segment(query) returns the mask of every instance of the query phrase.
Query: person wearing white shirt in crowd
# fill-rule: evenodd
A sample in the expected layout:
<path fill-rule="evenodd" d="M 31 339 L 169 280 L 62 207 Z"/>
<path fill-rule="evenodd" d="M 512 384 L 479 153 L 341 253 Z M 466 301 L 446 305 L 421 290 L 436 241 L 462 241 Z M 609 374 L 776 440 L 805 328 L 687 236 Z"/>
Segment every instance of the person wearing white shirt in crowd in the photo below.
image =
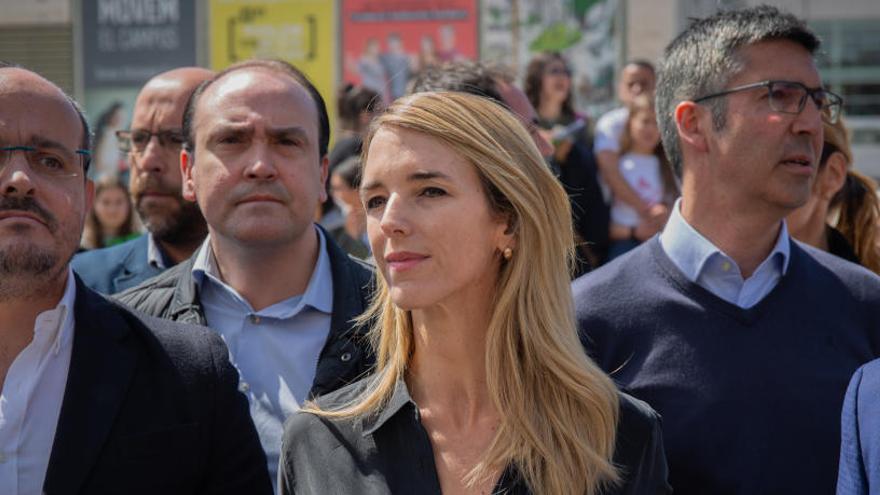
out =
<path fill-rule="evenodd" d="M 620 74 L 617 90 L 618 98 L 622 106 L 603 115 L 596 122 L 593 147 L 602 178 L 615 198 L 631 206 L 643 216 L 647 216 L 651 205 L 645 203 L 619 173 L 618 164 L 620 156 L 620 141 L 628 116 L 628 107 L 636 96 L 644 93 L 653 94 L 655 83 L 655 69 L 650 62 L 643 60 L 633 60 L 625 64 Z"/>
<path fill-rule="evenodd" d="M 94 200 L 94 183 L 87 179 L 90 137 L 88 125 L 78 105 L 51 82 L 28 70 L 0 61 L 0 330 L 0 494 L 9 495 L 104 493 L 268 493 L 272 488 L 244 396 L 237 391 L 237 376 L 221 340 L 205 330 L 144 318 L 112 303 L 86 287 L 72 272 L 68 262 L 78 246 L 86 214 Z"/>
<path fill-rule="evenodd" d="M 619 171 L 630 186 L 651 209 L 648 218 L 639 215 L 637 210 L 618 198 L 614 198 L 611 210 L 611 220 L 609 236 L 611 240 L 609 258 L 612 259 L 630 250 L 660 231 L 669 216 L 669 210 L 677 194 L 677 185 L 660 140 L 660 134 L 657 126 L 652 94 L 643 94 L 634 98 L 629 108 L 624 132 L 621 137 L 621 156 L 619 162 Z"/>

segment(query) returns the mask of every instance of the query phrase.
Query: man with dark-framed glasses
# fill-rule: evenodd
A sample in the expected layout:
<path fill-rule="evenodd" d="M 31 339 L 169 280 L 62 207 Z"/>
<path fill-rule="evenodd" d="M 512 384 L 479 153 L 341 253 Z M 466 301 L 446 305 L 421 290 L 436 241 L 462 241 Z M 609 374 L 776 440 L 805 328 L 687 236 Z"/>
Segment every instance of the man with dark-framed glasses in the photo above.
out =
<path fill-rule="evenodd" d="M 91 288 L 106 294 L 113 294 L 134 286 L 189 257 L 206 237 L 207 229 L 204 218 L 196 205 L 182 199 L 179 154 L 184 140 L 181 129 L 183 109 L 187 100 L 198 84 L 212 75 L 211 71 L 201 68 L 190 67 L 176 69 L 156 75 L 143 87 L 135 103 L 131 128 L 116 133 L 120 149 L 127 154 L 130 167 L 130 191 L 134 205 L 148 233 L 120 245 L 79 254 L 74 259 L 73 268 Z"/>
<path fill-rule="evenodd" d="M 661 414 L 671 482 L 676 494 L 834 494 L 840 441 L 840 407 L 851 374 L 863 363 L 880 354 L 880 278 L 861 267 L 791 240 L 783 218 L 808 200 L 822 150 L 824 123 L 838 119 L 842 98 L 823 88 L 813 57 L 820 41 L 801 20 L 768 6 L 720 13 L 692 24 L 666 48 L 657 83 L 657 112 L 664 148 L 682 184 L 682 193 L 662 233 L 613 263 L 576 281 L 573 286 L 579 324 L 587 350 L 624 390 L 645 401 Z"/>
<path fill-rule="evenodd" d="M 113 493 L 144 494 L 271 494 L 271 485 L 263 454 L 245 397 L 238 391 L 238 376 L 221 339 L 206 329 L 149 318 L 111 302 L 81 283 L 68 264 L 79 243 L 85 218 L 94 198 L 94 184 L 87 177 L 90 135 L 88 125 L 76 103 L 52 83 L 33 72 L 0 62 L 0 361 L 0 491 L 3 495 Z"/>

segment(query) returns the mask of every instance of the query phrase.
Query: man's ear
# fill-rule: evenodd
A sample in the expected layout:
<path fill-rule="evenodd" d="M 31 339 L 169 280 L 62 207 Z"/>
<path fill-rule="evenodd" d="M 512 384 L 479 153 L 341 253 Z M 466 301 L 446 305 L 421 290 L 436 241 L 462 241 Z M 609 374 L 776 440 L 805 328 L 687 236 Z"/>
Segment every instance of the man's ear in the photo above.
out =
<path fill-rule="evenodd" d="M 320 163 L 321 171 L 320 176 L 321 180 L 320 185 L 320 196 L 319 194 L 320 203 L 324 203 L 327 199 L 327 191 L 326 186 L 328 178 L 329 170 L 329 159 L 327 155 L 322 158 Z"/>
<path fill-rule="evenodd" d="M 180 156 L 180 162 L 182 182 L 182 197 L 187 200 L 193 202 L 197 200 L 192 176 L 193 162 L 193 154 L 185 149 L 181 149 Z"/>
<path fill-rule="evenodd" d="M 836 194 L 844 185 L 847 175 L 847 164 L 845 156 L 840 151 L 834 151 L 827 159 L 825 165 L 825 170 L 819 175 L 820 185 L 819 183 L 821 198 L 831 201 Z"/>
<path fill-rule="evenodd" d="M 678 134 L 682 144 L 703 152 L 709 151 L 706 138 L 706 122 L 700 120 L 703 115 L 703 107 L 691 101 L 683 101 L 677 105 L 674 111 L 674 118 Z"/>

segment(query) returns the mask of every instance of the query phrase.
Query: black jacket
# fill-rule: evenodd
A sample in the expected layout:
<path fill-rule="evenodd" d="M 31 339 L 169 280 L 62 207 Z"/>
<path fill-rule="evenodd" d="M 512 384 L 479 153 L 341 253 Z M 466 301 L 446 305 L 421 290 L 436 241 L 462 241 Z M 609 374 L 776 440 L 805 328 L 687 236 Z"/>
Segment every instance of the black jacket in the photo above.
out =
<path fill-rule="evenodd" d="M 43 489 L 45 495 L 108 494 L 114 493 L 187 495 L 194 494 L 272 494 L 272 489 L 263 452 L 249 413 L 247 400 L 238 390 L 238 374 L 228 359 L 228 351 L 219 336 L 212 332 L 134 313 L 90 290 L 77 277 L 74 310 L 75 326 L 68 377 Z"/>
<path fill-rule="evenodd" d="M 368 306 L 374 283 L 372 266 L 346 255 L 325 231 L 326 246 L 330 262 L 333 281 L 333 305 L 329 335 L 319 358 L 315 377 L 310 395 L 315 397 L 337 389 L 356 380 L 372 366 L 374 361 L 366 336 L 367 329 L 353 324 L 351 320 L 362 313 Z M 115 296 L 119 301 L 147 314 L 177 321 L 202 325 L 207 325 L 195 282 L 191 273 L 197 252 L 192 257 L 161 274 L 137 286 Z"/>
<path fill-rule="evenodd" d="M 416 404 L 411 398 L 404 380 L 399 380 L 389 401 L 376 412 L 363 416 L 338 419 L 323 418 L 303 411 L 295 413 L 286 424 L 279 471 L 279 495 L 296 495 L 349 493 L 363 495 L 410 494 L 441 494 L 431 443 L 421 422 Z M 659 416 L 645 403 L 621 393 L 613 464 L 618 467 L 621 478 L 620 484 L 600 491 L 602 495 L 663 495 L 671 492 L 667 482 L 667 469 Z M 367 378 L 317 400 L 317 404 L 324 410 L 340 409 L 355 400 L 371 385 L 371 378 Z M 502 474 L 491 493 L 510 495 L 528 495 L 532 494 L 514 466 L 510 466 Z"/>

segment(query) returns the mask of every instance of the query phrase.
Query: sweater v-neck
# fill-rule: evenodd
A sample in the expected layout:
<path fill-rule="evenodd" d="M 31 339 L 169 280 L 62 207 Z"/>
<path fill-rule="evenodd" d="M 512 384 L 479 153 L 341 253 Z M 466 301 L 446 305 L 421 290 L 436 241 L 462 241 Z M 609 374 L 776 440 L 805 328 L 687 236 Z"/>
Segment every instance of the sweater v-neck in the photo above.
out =
<path fill-rule="evenodd" d="M 791 279 L 796 277 L 800 270 L 802 252 L 796 244 L 790 240 L 790 251 L 789 268 L 776 285 L 768 294 L 752 307 L 748 308 L 742 308 L 732 303 L 727 301 L 698 284 L 688 279 L 663 250 L 659 237 L 655 236 L 649 242 L 649 250 L 659 275 L 670 283 L 673 287 L 705 308 L 733 319 L 742 324 L 750 326 L 758 322 L 769 307 L 779 306 L 774 302 L 785 293 L 787 287 L 793 283 Z"/>

